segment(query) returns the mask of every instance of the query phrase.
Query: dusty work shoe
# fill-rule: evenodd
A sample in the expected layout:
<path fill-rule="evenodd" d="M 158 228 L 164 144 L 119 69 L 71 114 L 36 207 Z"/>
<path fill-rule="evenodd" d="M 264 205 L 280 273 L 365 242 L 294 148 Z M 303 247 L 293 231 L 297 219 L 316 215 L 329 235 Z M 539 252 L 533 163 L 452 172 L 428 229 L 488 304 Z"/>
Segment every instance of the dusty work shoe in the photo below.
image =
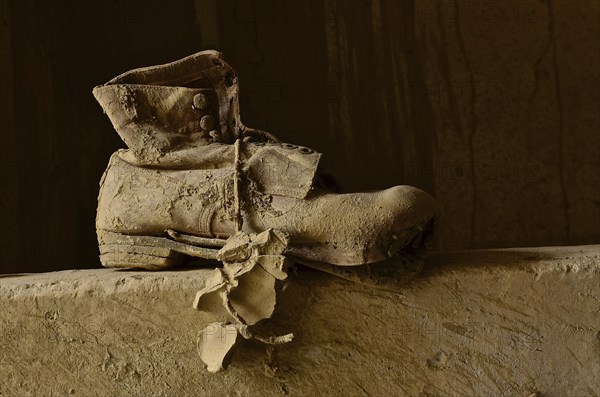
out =
<path fill-rule="evenodd" d="M 102 264 L 108 267 L 162 268 L 185 263 L 194 258 L 214 259 L 227 238 L 239 231 L 257 233 L 272 228 L 287 234 L 290 242 L 285 254 L 300 259 L 339 265 L 357 265 L 382 261 L 399 253 L 416 251 L 422 247 L 434 226 L 435 200 L 425 192 L 410 186 L 398 186 L 377 192 L 344 194 L 334 193 L 319 166 L 320 154 L 310 148 L 280 142 L 270 133 L 245 127 L 239 119 L 238 84 L 236 73 L 216 51 L 204 51 L 169 64 L 131 70 L 94 89 L 94 94 L 128 148 L 114 153 L 102 178 L 96 223 Z"/>

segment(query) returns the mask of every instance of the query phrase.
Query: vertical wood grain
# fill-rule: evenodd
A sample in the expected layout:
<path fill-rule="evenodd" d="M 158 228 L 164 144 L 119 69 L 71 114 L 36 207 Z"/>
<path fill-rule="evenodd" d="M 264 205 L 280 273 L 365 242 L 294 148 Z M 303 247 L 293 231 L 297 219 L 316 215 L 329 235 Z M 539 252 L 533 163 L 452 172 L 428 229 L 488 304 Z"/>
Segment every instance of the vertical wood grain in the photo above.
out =
<path fill-rule="evenodd" d="M 231 0 L 220 3 L 222 9 L 237 9 L 239 19 L 221 18 L 219 26 L 224 53 L 233 54 L 237 67 L 244 71 L 252 64 L 252 72 L 242 76 L 241 85 L 262 84 L 248 80 L 277 75 L 279 85 L 292 92 L 317 81 L 327 88 L 325 98 L 318 96 L 308 103 L 297 104 L 283 96 L 275 108 L 242 101 L 242 116 L 267 127 L 275 120 L 285 139 L 332 150 L 325 154 L 347 190 L 375 189 L 403 183 L 415 185 L 436 195 L 442 205 L 441 225 L 438 235 L 438 249 L 583 244 L 600 240 L 600 149 L 598 129 L 599 75 L 598 46 L 599 2 L 583 0 L 569 1 L 510 0 L 505 2 L 440 1 L 330 0 L 310 3 L 310 18 L 296 2 L 263 3 Z M 308 130 L 296 114 L 303 112 L 321 115 Z M 254 35 L 251 47 L 242 43 L 249 38 L 242 28 L 250 26 Z M 296 77 L 294 70 L 311 69 L 310 76 Z M 260 14 L 274 13 L 273 20 L 261 19 Z M 243 51 L 253 47 L 254 56 Z M 300 133 L 286 135 L 290 129 Z"/>
<path fill-rule="evenodd" d="M 15 210 L 18 200 L 16 165 L 16 157 L 15 150 L 16 146 L 14 130 L 13 75 L 12 59 L 11 24 L 8 0 L 0 0 L 0 128 L 0 215 L 2 219 L 0 230 L 0 272 L 16 272 L 18 238 L 16 232 L 18 225 L 18 218 Z"/>
<path fill-rule="evenodd" d="M 412 184 L 435 194 L 442 205 L 437 249 L 453 249 L 582 244 L 600 241 L 600 142 L 598 105 L 600 100 L 600 3 L 594 0 L 508 0 L 503 2 L 446 0 L 321 0 L 291 1 L 225 0 L 127 1 L 109 0 L 98 3 L 67 1 L 2 0 L 0 10 L 0 152 L 2 156 L 0 175 L 0 272 L 29 271 L 98 266 L 94 221 L 98 182 L 110 154 L 123 145 L 91 95 L 92 88 L 129 69 L 171 61 L 206 48 L 219 48 L 240 73 L 242 118 L 247 125 L 271 131 L 286 141 L 313 147 L 325 154 L 322 164 L 335 170 L 347 192 L 383 188 L 398 184 Z"/>

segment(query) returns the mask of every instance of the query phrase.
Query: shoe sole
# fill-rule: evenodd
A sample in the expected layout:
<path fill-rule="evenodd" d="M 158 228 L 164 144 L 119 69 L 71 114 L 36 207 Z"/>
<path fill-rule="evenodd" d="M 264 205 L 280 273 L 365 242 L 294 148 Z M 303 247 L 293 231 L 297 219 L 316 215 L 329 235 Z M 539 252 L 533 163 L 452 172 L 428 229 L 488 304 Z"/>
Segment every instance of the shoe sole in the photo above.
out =
<path fill-rule="evenodd" d="M 218 251 L 225 243 L 225 239 L 212 239 L 179 234 L 170 230 L 166 231 L 172 238 L 154 236 L 132 235 L 102 230 L 98 230 L 98 237 L 100 253 L 100 261 L 104 267 L 119 268 L 141 268 L 151 270 L 158 270 L 183 265 L 197 258 L 216 260 Z M 321 263 L 338 267 L 355 266 L 383 261 L 396 257 L 400 254 L 415 257 L 421 256 L 418 252 L 424 250 L 425 242 L 431 233 L 433 226 L 432 221 L 423 227 L 416 230 L 408 235 L 410 243 L 404 242 L 395 247 L 389 247 L 387 254 L 369 255 L 364 251 L 362 260 L 356 257 L 350 257 L 344 258 L 342 253 L 327 245 L 297 246 L 288 247 L 287 254 L 296 259 L 298 263 Z"/>
<path fill-rule="evenodd" d="M 184 264 L 190 261 L 190 257 L 194 257 L 215 260 L 218 249 L 200 247 L 179 242 L 163 237 L 134 235 L 130 235 L 102 230 L 98 230 L 98 238 L 101 262 L 104 267 L 119 268 L 142 268 L 150 270 L 163 269 Z"/>

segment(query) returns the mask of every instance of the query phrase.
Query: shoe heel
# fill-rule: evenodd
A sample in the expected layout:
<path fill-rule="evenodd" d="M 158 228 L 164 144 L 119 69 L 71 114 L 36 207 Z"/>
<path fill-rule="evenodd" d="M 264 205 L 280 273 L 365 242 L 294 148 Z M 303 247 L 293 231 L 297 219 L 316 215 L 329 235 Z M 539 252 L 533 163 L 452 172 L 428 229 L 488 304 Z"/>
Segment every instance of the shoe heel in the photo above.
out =
<path fill-rule="evenodd" d="M 101 230 L 97 230 L 101 262 L 104 267 L 121 268 L 142 268 L 152 270 L 163 269 L 184 264 L 190 261 L 192 256 L 208 259 L 214 259 L 217 250 L 193 246 L 175 241 L 162 237 L 129 235 Z"/>
<path fill-rule="evenodd" d="M 187 256 L 158 244 L 160 237 L 142 236 L 133 236 L 117 233 L 103 231 L 98 231 L 98 240 L 100 251 L 100 261 L 104 267 L 132 268 L 131 267 L 155 270 L 158 269 L 163 269 L 184 263 Z"/>

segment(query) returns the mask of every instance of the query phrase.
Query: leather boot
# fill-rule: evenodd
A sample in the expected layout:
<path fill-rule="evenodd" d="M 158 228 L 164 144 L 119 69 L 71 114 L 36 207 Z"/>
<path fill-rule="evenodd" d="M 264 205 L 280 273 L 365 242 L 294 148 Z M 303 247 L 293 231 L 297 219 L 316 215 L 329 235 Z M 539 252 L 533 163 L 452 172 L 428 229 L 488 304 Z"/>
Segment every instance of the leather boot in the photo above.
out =
<path fill-rule="evenodd" d="M 93 93 L 128 148 L 114 153 L 102 178 L 96 224 L 102 264 L 108 267 L 138 267 L 154 269 L 182 264 L 196 258 L 214 259 L 227 238 L 239 231 L 256 234 L 271 228 L 288 234 L 290 243 L 285 254 L 300 260 L 323 262 L 336 265 L 358 265 L 382 261 L 401 253 L 411 253 L 422 247 L 433 228 L 436 204 L 429 194 L 411 186 L 398 186 L 375 192 L 336 194 L 327 175 L 319 166 L 321 154 L 310 148 L 278 141 L 273 134 L 243 126 L 239 115 L 237 75 L 217 51 L 204 51 L 171 63 L 129 71 L 94 89 Z"/>

